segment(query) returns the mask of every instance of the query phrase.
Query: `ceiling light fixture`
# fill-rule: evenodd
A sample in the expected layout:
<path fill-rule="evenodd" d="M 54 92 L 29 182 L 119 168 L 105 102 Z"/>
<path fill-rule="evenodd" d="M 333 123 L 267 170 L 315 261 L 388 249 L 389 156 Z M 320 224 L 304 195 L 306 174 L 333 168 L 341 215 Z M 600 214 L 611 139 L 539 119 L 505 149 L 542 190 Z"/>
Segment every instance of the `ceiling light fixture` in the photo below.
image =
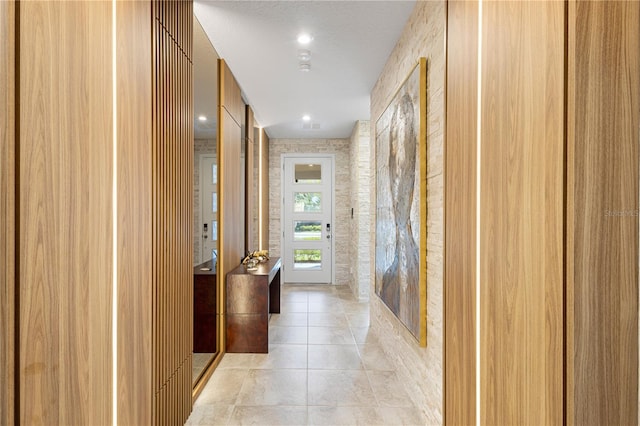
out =
<path fill-rule="evenodd" d="M 305 115 L 302 117 L 303 121 L 307 122 L 311 120 L 311 117 L 309 115 Z"/>
<path fill-rule="evenodd" d="M 311 65 L 308 63 L 300 63 L 299 66 L 299 70 L 302 72 L 309 72 L 311 69 Z"/>
<path fill-rule="evenodd" d="M 304 33 L 303 33 L 299 35 L 297 39 L 298 43 L 305 45 L 310 43 L 313 39 L 313 37 L 308 34 Z"/>
<path fill-rule="evenodd" d="M 302 61 L 309 61 L 311 57 L 311 53 L 309 50 L 305 49 L 300 49 L 298 52 L 298 58 Z"/>
<path fill-rule="evenodd" d="M 198 118 L 198 120 L 202 122 L 207 121 L 207 117 L 203 115 L 200 115 Z"/>

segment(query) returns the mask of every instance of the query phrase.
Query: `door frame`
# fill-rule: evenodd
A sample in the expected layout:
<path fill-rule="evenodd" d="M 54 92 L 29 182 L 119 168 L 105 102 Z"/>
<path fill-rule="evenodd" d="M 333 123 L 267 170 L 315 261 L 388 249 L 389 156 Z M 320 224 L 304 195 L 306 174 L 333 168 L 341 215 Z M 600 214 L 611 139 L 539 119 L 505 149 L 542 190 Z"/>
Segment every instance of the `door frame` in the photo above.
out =
<path fill-rule="evenodd" d="M 199 226 L 200 251 L 199 255 L 201 260 L 197 263 L 205 262 L 204 249 L 203 227 L 204 219 L 204 205 L 205 207 L 203 192 L 204 183 L 203 164 L 206 158 L 211 157 L 215 159 L 217 166 L 218 164 L 218 158 L 217 154 L 203 153 L 199 156 L 198 172 L 199 174 L 199 217 L 200 221 Z M 216 189 L 217 199 L 216 222 L 217 226 L 216 233 L 217 238 L 219 235 L 219 212 L 220 208 L 219 199 L 219 184 L 218 177 L 216 174 Z M 216 239 L 216 255 L 219 248 L 218 239 Z M 209 233 L 211 236 L 211 229 Z"/>
<path fill-rule="evenodd" d="M 336 227 L 336 214 L 335 195 L 336 191 L 335 184 L 335 153 L 281 153 L 280 170 L 280 181 L 281 185 L 280 204 L 280 255 L 283 260 L 282 269 L 282 284 L 287 282 L 286 277 L 287 273 L 284 262 L 284 246 L 285 242 L 284 233 L 284 220 L 285 210 L 284 206 L 285 194 L 285 159 L 306 158 L 327 158 L 331 160 L 332 167 L 331 182 L 331 202 L 332 208 L 331 217 L 333 228 L 331 242 L 331 281 L 330 285 L 336 285 L 336 270 L 335 265 L 336 249 L 336 235 L 335 231 Z"/>

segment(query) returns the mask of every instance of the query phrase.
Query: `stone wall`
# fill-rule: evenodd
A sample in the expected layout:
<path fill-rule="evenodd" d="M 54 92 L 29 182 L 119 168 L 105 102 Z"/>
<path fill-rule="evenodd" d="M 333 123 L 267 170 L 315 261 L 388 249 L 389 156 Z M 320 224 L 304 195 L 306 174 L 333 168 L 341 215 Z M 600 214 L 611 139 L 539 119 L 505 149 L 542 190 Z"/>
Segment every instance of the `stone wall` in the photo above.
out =
<path fill-rule="evenodd" d="M 281 155 L 289 153 L 328 154 L 335 154 L 335 186 L 336 222 L 334 228 L 336 279 L 334 284 L 344 285 L 348 284 L 350 278 L 349 273 L 350 264 L 349 257 L 349 248 L 351 244 L 350 225 L 351 192 L 349 139 L 270 139 L 269 146 L 269 180 L 270 184 L 269 203 L 269 251 L 272 256 L 281 256 L 281 207 L 282 203 L 281 182 Z"/>
<path fill-rule="evenodd" d="M 369 298 L 369 290 L 371 276 L 370 271 L 370 257 L 369 253 L 371 244 L 370 237 L 371 227 L 371 186 L 370 149 L 370 121 L 358 121 L 354 127 L 350 141 L 351 175 L 351 200 L 353 212 L 350 222 L 351 243 L 350 248 L 350 276 L 349 285 L 354 295 L 364 301 Z"/>
<path fill-rule="evenodd" d="M 427 224 L 427 348 L 421 348 L 407 330 L 374 293 L 375 239 L 375 226 L 371 226 L 371 240 L 370 249 L 371 327 L 385 348 L 386 355 L 392 358 L 399 367 L 398 373 L 402 381 L 407 384 L 415 404 L 424 409 L 428 424 L 442 424 L 443 416 L 443 235 L 444 228 L 443 217 L 443 132 L 445 120 L 444 101 L 445 63 L 445 1 L 418 1 L 415 8 L 371 93 L 371 155 L 369 159 L 371 174 L 372 196 L 371 217 L 375 222 L 375 123 L 420 57 L 427 58 Z"/>

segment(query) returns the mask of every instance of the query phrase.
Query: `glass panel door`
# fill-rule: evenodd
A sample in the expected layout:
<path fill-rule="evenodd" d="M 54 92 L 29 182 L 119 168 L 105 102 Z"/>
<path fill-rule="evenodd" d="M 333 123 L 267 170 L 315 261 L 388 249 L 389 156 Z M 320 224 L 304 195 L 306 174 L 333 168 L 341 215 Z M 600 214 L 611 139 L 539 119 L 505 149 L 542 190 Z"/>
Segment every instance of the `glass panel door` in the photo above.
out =
<path fill-rule="evenodd" d="M 284 267 L 284 281 L 290 283 L 332 283 L 333 245 L 332 219 L 333 205 L 333 157 L 300 157 L 284 157 L 283 182 L 284 193 L 283 202 L 283 244 L 282 248 Z"/>

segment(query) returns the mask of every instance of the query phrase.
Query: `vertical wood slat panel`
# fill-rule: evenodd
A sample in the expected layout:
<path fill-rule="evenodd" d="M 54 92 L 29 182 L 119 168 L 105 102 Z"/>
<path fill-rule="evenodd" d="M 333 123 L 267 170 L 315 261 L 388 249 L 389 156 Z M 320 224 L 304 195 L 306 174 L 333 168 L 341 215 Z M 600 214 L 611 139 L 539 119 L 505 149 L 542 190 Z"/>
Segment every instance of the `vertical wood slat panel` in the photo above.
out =
<path fill-rule="evenodd" d="M 191 410 L 191 386 L 192 295 L 191 254 L 186 248 L 192 244 L 191 228 L 192 202 L 191 198 L 192 180 L 190 176 L 193 170 L 191 125 L 193 121 L 192 96 L 192 66 L 190 56 L 185 56 L 191 41 L 192 2 L 159 2 L 154 6 L 157 23 L 156 37 L 161 40 L 157 72 L 160 82 L 160 100 L 156 123 L 159 135 L 157 141 L 161 151 L 157 160 L 160 172 L 156 177 L 158 184 L 158 212 L 160 216 L 160 227 L 158 231 L 161 238 L 157 245 L 160 262 L 158 266 L 158 304 L 156 308 L 159 312 L 158 343 L 155 347 L 158 370 L 155 410 L 157 414 L 158 424 L 183 424 Z"/>
<path fill-rule="evenodd" d="M 241 169 L 240 165 L 241 151 L 241 138 L 242 104 L 240 88 L 224 60 L 218 59 L 218 87 L 219 91 L 218 114 L 218 153 L 219 223 L 220 223 L 218 239 L 220 243 L 218 259 L 219 269 L 219 307 L 222 333 L 220 343 L 222 348 L 226 348 L 225 325 L 225 291 L 226 273 L 232 270 L 239 264 L 243 254 L 244 239 L 243 234 L 244 224 L 241 215 L 243 200 L 240 196 Z"/>
<path fill-rule="evenodd" d="M 483 7 L 483 46 L 491 47 L 482 49 L 481 180 L 481 378 L 481 424 L 561 424 L 563 420 L 563 243 L 564 69 L 564 4 L 557 2 L 484 2 Z"/>
<path fill-rule="evenodd" d="M 254 243 L 256 229 L 254 229 L 255 201 L 257 196 L 254 183 L 254 177 L 256 173 L 254 161 L 254 127 L 255 123 L 253 109 L 247 105 L 245 114 L 246 118 L 246 128 L 245 133 L 246 137 L 245 144 L 245 195 L 245 250 L 256 250 L 257 248 Z"/>
<path fill-rule="evenodd" d="M 265 130 L 261 128 L 262 140 L 262 156 L 260 160 L 262 163 L 262 174 L 261 178 L 262 184 L 262 215 L 261 219 L 263 224 L 262 231 L 262 237 L 263 245 L 259 248 L 269 250 L 269 222 L 270 218 L 269 213 L 269 138 Z"/>
<path fill-rule="evenodd" d="M 7 425 L 16 423 L 14 406 L 15 402 L 15 301 L 16 287 L 15 255 L 16 205 L 15 194 L 16 176 L 15 164 L 16 160 L 15 97 L 16 84 L 15 67 L 15 36 L 16 2 L 1 2 L 0 7 L 0 297 L 1 301 L 0 306 L 0 424 Z"/>
<path fill-rule="evenodd" d="M 111 51 L 112 19 L 110 2 L 22 2 L 18 4 L 20 17 L 20 122 L 31 123 L 20 132 L 20 246 L 20 393 L 20 421 L 25 424 L 111 424 L 112 366 L 111 348 L 112 232 L 112 104 Z"/>
<path fill-rule="evenodd" d="M 447 101 L 445 173 L 445 323 L 445 357 L 444 422 L 448 425 L 470 425 L 476 423 L 476 364 L 475 332 L 476 328 L 476 244 L 477 102 L 472 101 L 477 99 L 478 37 L 478 2 L 448 1 L 447 6 L 447 76 L 446 95 Z"/>
<path fill-rule="evenodd" d="M 569 38 L 568 79 L 568 144 L 567 291 L 567 424 L 587 425 L 604 424 L 638 424 L 638 208 L 638 169 L 640 110 L 640 2 L 579 2 L 571 1 L 568 8 Z"/>
<path fill-rule="evenodd" d="M 118 424 L 126 425 L 141 424 L 153 424 L 152 410 L 154 376 L 152 353 L 154 335 L 152 306 L 154 302 L 153 283 L 154 259 L 152 255 L 154 236 L 153 184 L 154 158 L 152 117 L 155 93 L 152 71 L 153 50 L 152 32 L 148 31 L 151 2 L 118 2 L 117 7 L 117 47 L 118 175 L 118 355 Z"/>

